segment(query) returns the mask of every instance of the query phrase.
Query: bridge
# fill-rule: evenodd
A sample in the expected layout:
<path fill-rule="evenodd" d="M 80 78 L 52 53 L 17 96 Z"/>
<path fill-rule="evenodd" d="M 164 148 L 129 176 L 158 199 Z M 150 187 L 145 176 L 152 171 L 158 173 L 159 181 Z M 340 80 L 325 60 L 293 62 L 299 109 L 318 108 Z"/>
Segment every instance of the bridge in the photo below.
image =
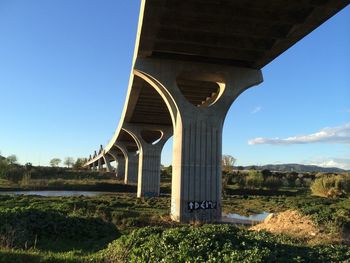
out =
<path fill-rule="evenodd" d="M 106 146 L 102 147 L 91 156 L 85 165 L 93 169 L 112 171 L 111 161 L 117 161 L 117 177 L 124 180 L 126 184 L 137 184 L 137 197 L 159 196 L 160 186 L 160 158 L 162 149 L 167 140 L 173 135 L 173 165 L 171 204 L 171 216 L 173 220 L 181 222 L 215 222 L 221 220 L 221 172 L 222 132 L 225 116 L 231 105 L 241 93 L 263 81 L 261 69 L 332 16 L 348 5 L 350 1 L 336 0 L 298 0 L 294 1 L 272 0 L 253 1 L 243 0 L 234 1 L 230 0 L 142 0 L 132 68 L 126 99 L 121 119 L 113 137 Z"/>

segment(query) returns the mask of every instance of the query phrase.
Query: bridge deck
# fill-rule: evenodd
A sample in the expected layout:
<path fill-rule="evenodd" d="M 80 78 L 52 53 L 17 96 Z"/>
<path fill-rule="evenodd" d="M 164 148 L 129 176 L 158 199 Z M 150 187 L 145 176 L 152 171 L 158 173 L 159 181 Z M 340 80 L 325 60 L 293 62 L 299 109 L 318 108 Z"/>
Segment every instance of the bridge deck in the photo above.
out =
<path fill-rule="evenodd" d="M 134 61 L 139 58 L 157 58 L 230 65 L 259 69 L 266 65 L 343 8 L 349 4 L 350 0 L 295 0 L 291 1 L 279 0 L 262 0 L 258 1 L 244 0 L 148 0 L 141 3 L 140 19 Z M 105 154 L 111 150 L 122 152 L 113 145 L 117 141 L 122 141 L 128 144 L 131 151 L 137 151 L 137 145 L 134 139 L 122 130 L 123 123 L 128 122 L 130 123 L 164 125 L 172 126 L 172 122 L 166 105 L 158 93 L 138 77 L 134 76 L 129 84 L 128 95 L 120 123 L 113 137 L 104 150 Z M 215 94 L 215 87 L 202 82 L 184 82 L 178 81 L 182 92 L 187 99 L 195 105 L 199 105 Z M 91 164 L 102 158 L 102 151 L 97 156 L 89 160 L 87 164 Z M 156 135 L 148 134 L 146 139 L 152 141 Z"/>

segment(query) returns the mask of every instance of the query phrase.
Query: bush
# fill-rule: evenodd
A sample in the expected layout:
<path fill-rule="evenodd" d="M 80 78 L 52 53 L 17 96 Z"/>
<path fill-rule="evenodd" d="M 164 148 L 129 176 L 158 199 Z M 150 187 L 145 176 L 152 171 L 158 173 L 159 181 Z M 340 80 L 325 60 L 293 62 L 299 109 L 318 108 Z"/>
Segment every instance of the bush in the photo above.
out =
<path fill-rule="evenodd" d="M 337 175 L 333 174 L 325 174 L 327 175 L 322 175 L 315 179 L 310 188 L 311 188 L 312 194 L 318 196 L 329 198 L 331 198 L 342 197 L 350 194 L 350 175 L 348 174 L 341 174 Z"/>
<path fill-rule="evenodd" d="M 262 176 L 263 176 L 264 180 L 273 175 L 271 171 L 267 169 L 263 169 L 261 172 Z"/>
<path fill-rule="evenodd" d="M 0 178 L 4 179 L 8 179 L 6 177 L 7 169 L 8 171 L 8 166 L 9 166 L 7 161 L 5 160 L 7 159 L 0 159 Z"/>
<path fill-rule="evenodd" d="M 111 224 L 104 222 L 98 218 L 71 217 L 55 211 L 44 211 L 33 209 L 7 209 L 0 212 L 0 246 L 10 248 L 16 247 L 19 248 L 29 248 L 35 246 L 35 244 L 41 240 L 94 240 L 110 237 L 117 238 L 117 229 Z"/>
<path fill-rule="evenodd" d="M 245 177 L 245 187 L 248 188 L 252 189 L 253 188 L 261 188 L 263 187 L 264 179 L 262 175 L 259 171 L 251 170 L 253 171 L 250 171 L 248 176 Z"/>
<path fill-rule="evenodd" d="M 283 181 L 279 178 L 274 176 L 271 176 L 267 177 L 264 183 L 264 186 L 269 189 L 273 190 L 277 190 L 278 189 L 283 185 Z"/>
<path fill-rule="evenodd" d="M 188 226 L 176 228 L 168 229 L 157 227 L 148 227 L 137 229 L 128 235 L 122 236 L 119 240 L 112 242 L 104 252 L 104 262 L 177 262 L 181 263 L 190 262 L 240 262 L 244 263 L 265 262 L 346 262 L 350 258 L 350 250 L 347 246 L 339 247 L 334 246 L 328 247 L 317 246 L 313 247 L 299 247 L 298 242 L 284 236 L 276 236 L 263 232 L 255 232 L 237 228 L 229 225 L 206 225 L 200 227 Z"/>
<path fill-rule="evenodd" d="M 300 183 L 300 179 L 298 177 L 298 173 L 294 172 L 290 172 L 286 174 L 285 177 L 288 182 L 289 186 L 296 186 L 296 182 L 297 184 L 296 180 L 298 180 L 298 178 Z"/>
<path fill-rule="evenodd" d="M 231 174 L 223 172 L 222 177 L 222 193 L 225 195 L 227 187 L 232 184 L 233 180 L 233 174 Z"/>
<path fill-rule="evenodd" d="M 17 183 L 20 181 L 25 173 L 25 168 L 20 166 L 14 165 L 9 165 L 9 166 L 6 173 L 6 179 L 7 179 L 12 182 Z"/>

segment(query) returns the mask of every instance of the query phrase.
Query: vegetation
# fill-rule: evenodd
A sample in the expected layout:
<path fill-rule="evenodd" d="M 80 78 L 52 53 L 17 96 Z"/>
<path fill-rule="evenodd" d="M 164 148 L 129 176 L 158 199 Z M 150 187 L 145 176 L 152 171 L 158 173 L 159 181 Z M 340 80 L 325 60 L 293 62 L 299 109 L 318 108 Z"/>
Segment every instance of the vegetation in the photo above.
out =
<path fill-rule="evenodd" d="M 207 225 L 199 227 L 188 226 L 172 229 L 166 229 L 158 227 L 148 227 L 136 230 L 130 234 L 122 237 L 108 246 L 104 254 L 104 262 L 198 262 L 298 262 L 338 262 L 350 260 L 350 248 L 345 246 L 333 247 L 318 246 L 312 247 L 302 247 L 299 242 L 284 236 L 276 236 L 262 232 L 254 232 L 227 225 Z"/>
<path fill-rule="evenodd" d="M 11 155 L 7 157 L 6 160 L 10 165 L 13 164 L 17 163 L 17 156 L 15 155 Z"/>
<path fill-rule="evenodd" d="M 163 262 L 334 262 L 347 262 L 350 258 L 349 246 L 322 244 L 315 246 L 308 245 L 302 240 L 297 240 L 289 237 L 249 231 L 245 229 L 227 225 L 181 226 L 171 222 L 169 218 L 170 200 L 167 196 L 158 198 L 136 199 L 134 194 L 115 194 L 92 197 L 50 197 L 28 196 L 0 196 L 0 262 L 151 262 L 159 262 L 163 258 Z M 350 226 L 350 200 L 345 198 L 329 199 L 304 195 L 289 196 L 243 196 L 230 196 L 224 200 L 224 210 L 232 213 L 244 211 L 248 214 L 264 211 L 278 212 L 291 208 L 311 216 L 321 228 L 336 229 L 328 224 L 332 222 L 345 229 Z"/>
<path fill-rule="evenodd" d="M 313 195 L 324 197 L 332 197 L 330 198 L 342 197 L 346 196 L 350 194 L 350 174 L 328 174 L 322 175 L 322 174 L 316 178 L 311 185 L 311 190 Z"/>
<path fill-rule="evenodd" d="M 223 155 L 222 158 L 222 169 L 224 173 L 232 173 L 234 165 L 234 164 L 236 160 L 235 158 L 229 155 Z"/>
<path fill-rule="evenodd" d="M 238 171 L 231 173 L 224 173 L 223 178 L 223 189 L 228 189 L 230 185 L 234 185 L 239 188 L 244 189 L 265 189 L 276 190 L 280 188 L 287 183 L 279 175 L 275 175 L 268 170 L 259 171 L 255 170 L 251 170 L 249 171 L 243 171 L 245 172 Z"/>
<path fill-rule="evenodd" d="M 84 190 L 107 191 L 116 191 L 129 192 L 134 190 L 135 186 L 127 186 L 115 179 L 115 175 L 112 173 L 106 173 L 102 174 L 96 171 L 92 171 L 81 168 L 84 159 L 78 158 L 75 164 L 73 165 L 74 169 L 70 168 L 56 167 L 47 167 L 33 166 L 29 163 L 22 165 L 14 163 L 10 164 L 6 157 L 5 158 L 0 159 L 0 190 Z M 56 165 L 57 157 L 52 164 Z"/>
<path fill-rule="evenodd" d="M 249 170 L 253 170 L 251 169 L 258 170 L 262 170 L 267 169 L 272 171 L 285 172 L 292 172 L 301 173 L 316 172 L 331 173 L 335 173 L 350 172 L 348 171 L 334 167 L 323 167 L 312 165 L 292 164 L 279 164 L 273 165 L 269 164 L 271 165 L 255 166 L 251 166 L 239 167 L 242 168 L 237 170 L 244 170 L 242 169 Z"/>
<path fill-rule="evenodd" d="M 61 162 L 61 159 L 57 158 L 54 158 L 50 160 L 50 165 L 53 167 L 58 167 Z"/>
<path fill-rule="evenodd" d="M 90 197 L 53 197 L 0 195 L 0 262 L 192 262 L 350 262 L 350 236 L 349 174 L 325 174 L 289 172 L 285 173 L 268 170 L 232 170 L 231 164 L 223 173 L 223 187 L 225 195 L 223 202 L 223 212 L 247 215 L 265 212 L 280 212 L 292 209 L 310 217 L 325 237 L 312 244 L 306 240 L 261 232 L 248 231 L 244 226 L 237 227 L 230 225 L 180 225 L 170 221 L 170 190 L 172 167 L 164 167 L 161 172 L 161 198 L 136 199 L 136 186 L 128 186 L 116 180 L 113 174 L 106 174 L 80 169 L 84 159 L 78 158 L 71 168 L 53 167 L 35 167 L 29 163 L 22 166 L 5 158 L 0 158 L 0 190 L 13 189 L 89 190 L 112 191 L 116 193 Z"/>
<path fill-rule="evenodd" d="M 75 162 L 73 158 L 71 157 L 66 157 L 64 161 L 64 164 L 69 168 L 73 166 Z"/>

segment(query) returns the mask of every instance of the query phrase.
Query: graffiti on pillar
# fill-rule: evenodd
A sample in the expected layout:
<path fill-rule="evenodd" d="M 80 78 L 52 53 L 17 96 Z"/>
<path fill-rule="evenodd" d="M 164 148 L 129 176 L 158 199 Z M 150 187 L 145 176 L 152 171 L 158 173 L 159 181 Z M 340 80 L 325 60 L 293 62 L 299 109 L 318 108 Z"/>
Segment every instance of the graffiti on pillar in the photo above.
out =
<path fill-rule="evenodd" d="M 191 212 L 195 210 L 200 210 L 215 209 L 217 208 L 217 204 L 216 202 L 208 201 L 198 201 L 200 202 L 194 201 L 190 201 L 192 202 L 188 202 L 188 208 Z"/>

